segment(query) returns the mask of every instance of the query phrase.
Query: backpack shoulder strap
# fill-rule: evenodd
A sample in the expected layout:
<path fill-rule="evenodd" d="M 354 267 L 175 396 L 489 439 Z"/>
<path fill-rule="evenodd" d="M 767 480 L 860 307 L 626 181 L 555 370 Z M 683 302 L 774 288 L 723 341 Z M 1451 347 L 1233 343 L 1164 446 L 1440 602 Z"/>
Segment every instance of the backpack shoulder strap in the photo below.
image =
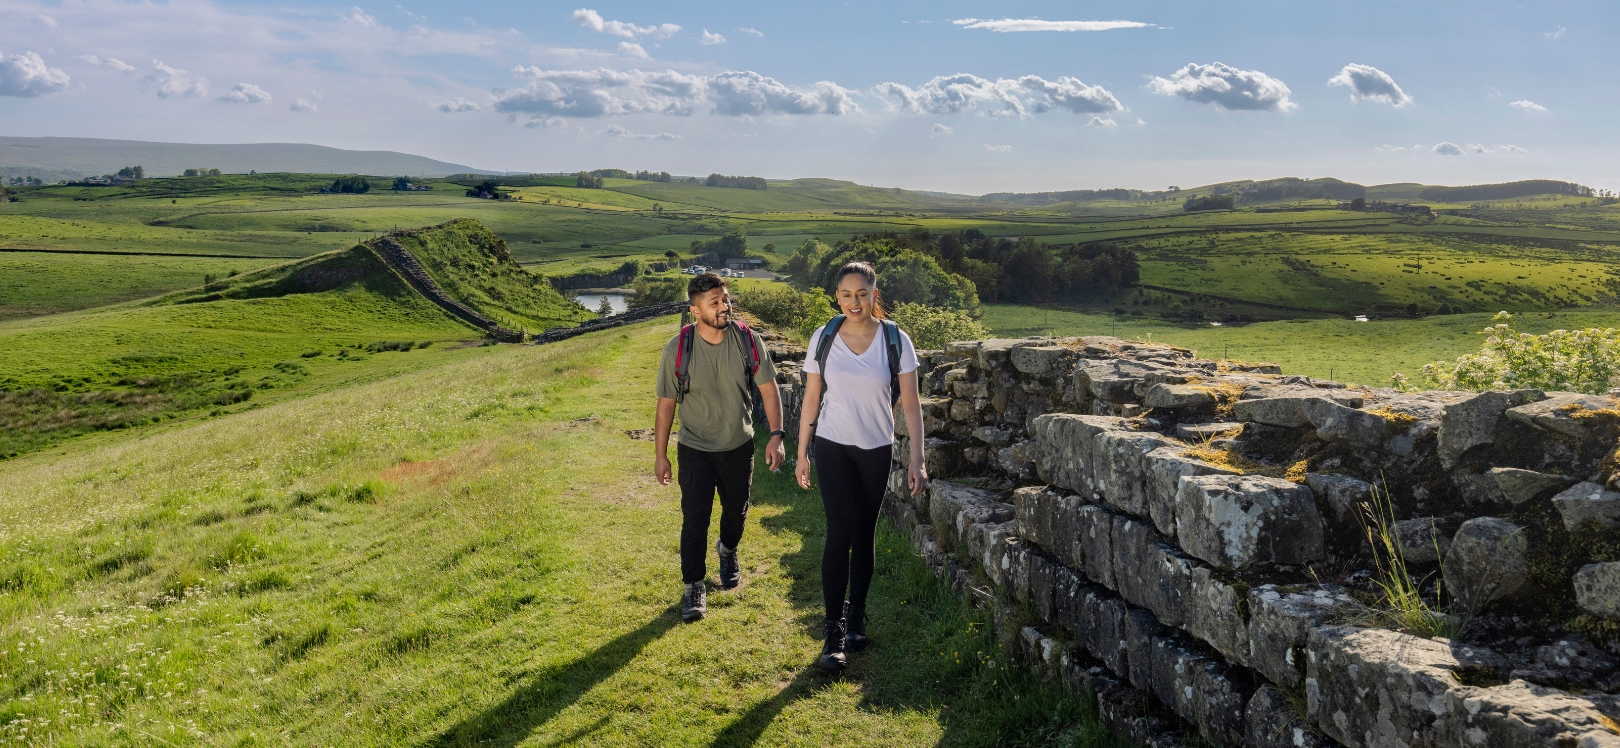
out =
<path fill-rule="evenodd" d="M 681 327 L 675 362 L 675 370 L 677 402 L 681 402 L 690 388 L 690 380 L 688 367 L 691 359 L 695 331 L 692 323 Z"/>
<path fill-rule="evenodd" d="M 758 340 L 756 336 L 749 326 L 740 321 L 733 322 L 739 333 L 739 344 L 743 349 L 746 370 L 748 382 L 752 383 L 759 370 L 762 358 Z"/>
<path fill-rule="evenodd" d="M 818 339 L 815 359 L 822 378 L 824 392 L 826 379 L 825 374 L 827 361 L 833 344 L 836 340 L 838 332 L 845 319 L 844 315 L 840 314 L 835 316 L 823 327 L 821 335 Z"/>
<path fill-rule="evenodd" d="M 881 324 L 890 372 L 891 398 L 891 406 L 898 402 L 900 394 L 899 379 L 902 353 L 901 348 L 900 330 L 897 324 L 889 320 L 880 320 Z"/>

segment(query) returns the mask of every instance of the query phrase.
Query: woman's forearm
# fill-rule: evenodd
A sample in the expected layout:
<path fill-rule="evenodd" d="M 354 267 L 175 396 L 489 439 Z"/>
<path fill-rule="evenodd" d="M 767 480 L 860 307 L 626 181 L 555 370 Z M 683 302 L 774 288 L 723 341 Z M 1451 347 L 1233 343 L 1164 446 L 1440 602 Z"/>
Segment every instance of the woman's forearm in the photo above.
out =
<path fill-rule="evenodd" d="M 821 376 L 814 374 L 807 374 L 799 419 L 799 429 L 797 449 L 797 455 L 799 459 L 805 459 L 808 452 L 815 417 L 819 413 L 821 394 Z"/>

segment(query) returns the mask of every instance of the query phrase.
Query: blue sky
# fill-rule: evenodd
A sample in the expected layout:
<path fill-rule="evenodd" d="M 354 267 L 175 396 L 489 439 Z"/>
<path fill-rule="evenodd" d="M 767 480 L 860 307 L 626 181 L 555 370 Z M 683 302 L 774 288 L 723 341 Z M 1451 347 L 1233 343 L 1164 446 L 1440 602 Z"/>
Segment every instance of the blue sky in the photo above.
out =
<path fill-rule="evenodd" d="M 168 2 L 0 0 L 0 134 L 81 136 L 191 142 L 309 142 L 346 148 L 400 150 L 495 170 L 560 171 L 603 167 L 784 177 L 825 176 L 871 184 L 969 193 L 1115 187 L 1163 188 L 1245 178 L 1334 176 L 1367 184 L 1400 181 L 1454 184 L 1546 177 L 1620 189 L 1619 97 L 1620 4 L 1611 2 L 1327 3 L 1271 2 L 552 3 L 546 2 L 301 4 L 183 0 Z"/>

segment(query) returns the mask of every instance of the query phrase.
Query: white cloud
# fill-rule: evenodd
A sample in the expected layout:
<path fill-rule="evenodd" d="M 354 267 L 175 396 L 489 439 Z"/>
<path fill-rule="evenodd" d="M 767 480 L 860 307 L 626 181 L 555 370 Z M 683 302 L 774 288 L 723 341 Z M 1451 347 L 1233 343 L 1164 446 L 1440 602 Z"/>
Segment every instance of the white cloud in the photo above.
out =
<path fill-rule="evenodd" d="M 1009 153 L 1012 149 L 1012 145 L 996 145 L 984 144 L 985 151 L 999 153 Z"/>
<path fill-rule="evenodd" d="M 1137 118 L 1135 123 L 1139 126 L 1145 126 L 1147 123 L 1141 118 Z"/>
<path fill-rule="evenodd" d="M 580 25 L 598 32 L 630 39 L 634 39 L 640 36 L 649 36 L 660 39 L 669 37 L 681 30 L 681 26 L 666 23 L 655 26 L 641 27 L 626 22 L 605 20 L 597 11 L 586 8 L 580 8 L 571 13 L 571 18 Z"/>
<path fill-rule="evenodd" d="M 366 13 L 359 6 L 352 7 L 348 15 L 343 18 L 345 22 L 367 28 L 378 28 L 380 25 L 376 18 Z"/>
<path fill-rule="evenodd" d="M 1500 153 L 1527 153 L 1527 150 L 1519 146 L 1508 144 L 1500 145 L 1495 148 L 1490 148 L 1486 147 L 1481 144 L 1468 144 L 1467 148 L 1468 152 L 1477 154 Z"/>
<path fill-rule="evenodd" d="M 452 113 L 473 112 L 480 111 L 482 107 L 478 104 L 459 97 L 437 104 L 435 108 L 439 111 L 445 113 Z"/>
<path fill-rule="evenodd" d="M 131 72 L 137 70 L 137 68 L 122 61 L 115 58 L 101 58 L 95 55 L 79 55 L 72 58 L 78 61 L 82 61 L 94 65 L 106 67 L 123 72 Z"/>
<path fill-rule="evenodd" d="M 1468 152 L 1482 154 L 1491 152 L 1491 149 L 1489 149 L 1480 144 L 1467 144 L 1467 148 Z"/>
<path fill-rule="evenodd" d="M 954 132 L 954 128 L 940 123 L 934 123 L 930 130 L 930 137 L 936 136 L 948 135 Z"/>
<path fill-rule="evenodd" d="M 1112 128 L 1117 127 L 1117 123 L 1110 117 L 1092 116 L 1087 123 L 1088 126 L 1099 126 Z"/>
<path fill-rule="evenodd" d="M 1207 65 L 1190 63 L 1173 74 L 1171 78 L 1154 77 L 1148 85 L 1149 89 L 1161 94 L 1178 96 L 1190 101 L 1212 104 L 1221 109 L 1238 110 L 1288 111 L 1299 106 L 1290 99 L 1291 90 L 1281 81 L 1257 70 L 1243 70 L 1217 62 Z"/>
<path fill-rule="evenodd" d="M 1078 79 L 1066 76 L 1050 81 L 1031 75 L 1015 79 L 990 80 L 964 73 L 937 77 L 915 89 L 893 82 L 883 83 L 874 88 L 874 93 L 898 99 L 903 107 L 916 113 L 947 114 L 970 109 L 986 109 L 994 116 L 1024 117 L 1060 108 L 1079 114 L 1125 111 L 1125 107 L 1109 92 L 1100 86 L 1088 86 Z"/>
<path fill-rule="evenodd" d="M 289 105 L 289 110 L 295 112 L 313 112 L 317 111 L 317 107 L 314 103 L 302 98 L 298 98 Z"/>
<path fill-rule="evenodd" d="M 1546 112 L 1547 108 L 1543 106 L 1527 100 L 1520 100 L 1509 103 L 1509 106 L 1522 111 L 1534 113 Z"/>
<path fill-rule="evenodd" d="M 62 70 L 49 67 L 37 53 L 30 51 L 22 54 L 7 56 L 0 54 L 0 96 L 37 97 L 66 90 L 72 78 Z"/>
<path fill-rule="evenodd" d="M 227 93 L 216 100 L 225 103 L 246 103 L 255 104 L 270 101 L 272 97 L 268 92 L 256 85 L 248 83 L 238 83 Z"/>
<path fill-rule="evenodd" d="M 716 33 L 711 33 L 706 28 L 702 30 L 702 34 L 699 41 L 700 45 L 716 45 L 725 43 L 726 39 L 723 35 Z"/>
<path fill-rule="evenodd" d="M 680 139 L 679 135 L 666 132 L 654 134 L 640 134 L 634 133 L 618 125 L 612 125 L 602 133 L 613 138 L 647 140 L 660 140 L 671 141 Z"/>
<path fill-rule="evenodd" d="M 651 57 L 640 44 L 629 42 L 622 42 L 617 45 L 617 50 L 619 54 L 624 56 L 641 59 L 647 59 Z"/>
<path fill-rule="evenodd" d="M 861 111 L 845 89 L 825 80 L 808 89 L 797 89 L 751 71 L 730 71 L 707 77 L 673 71 L 551 70 L 519 66 L 513 72 L 532 81 L 522 89 L 505 92 L 496 100 L 495 109 L 521 119 L 588 118 L 640 113 L 690 115 L 704 102 L 712 103 L 715 115 L 750 116 L 773 114 L 849 114 Z"/>
<path fill-rule="evenodd" d="M 1048 31 L 1067 32 L 1090 31 L 1102 31 L 1119 29 L 1148 27 L 1154 24 L 1129 21 L 1051 21 L 1036 19 L 1013 19 L 987 20 L 968 18 L 951 22 L 966 29 L 983 29 L 1002 33 Z"/>
<path fill-rule="evenodd" d="M 1552 31 L 1546 32 L 1542 35 L 1547 38 L 1553 40 L 1557 40 L 1563 37 L 1566 33 L 1566 27 L 1559 25 Z"/>
<path fill-rule="evenodd" d="M 1350 97 L 1353 102 L 1366 101 L 1390 105 L 1398 108 L 1413 102 L 1412 97 L 1404 92 L 1389 75 L 1378 69 L 1371 66 L 1352 63 L 1343 67 L 1339 74 L 1328 81 L 1328 86 L 1344 86 L 1351 89 Z"/>
<path fill-rule="evenodd" d="M 1514 153 L 1528 153 L 1528 150 L 1519 146 L 1510 144 L 1505 144 L 1498 147 L 1496 150 L 1503 152 Z"/>
<path fill-rule="evenodd" d="M 1442 142 L 1432 147 L 1432 152 L 1440 155 L 1449 156 L 1459 156 L 1464 155 L 1464 149 L 1454 143 L 1446 142 Z"/>
<path fill-rule="evenodd" d="M 751 71 L 730 71 L 708 78 L 709 98 L 715 103 L 715 113 L 733 116 L 775 114 L 828 114 L 837 115 L 858 113 L 860 109 L 851 98 L 847 90 L 831 82 L 819 80 L 811 90 L 793 89 L 773 79 Z"/>
<path fill-rule="evenodd" d="M 52 16 L 42 14 L 37 16 L 37 20 L 42 24 L 50 28 L 57 28 L 58 23 Z"/>
<path fill-rule="evenodd" d="M 1407 151 L 1407 148 L 1398 146 L 1382 145 L 1374 149 L 1375 152 L 1384 153 L 1403 153 Z"/>
<path fill-rule="evenodd" d="M 148 76 L 148 81 L 157 87 L 157 95 L 162 98 L 203 96 L 207 94 L 208 81 L 205 77 L 192 75 L 186 70 L 171 67 L 155 59 L 152 66 L 156 72 Z"/>
<path fill-rule="evenodd" d="M 737 29 L 740 32 L 762 37 L 764 36 L 763 32 L 751 27 L 741 27 Z"/>

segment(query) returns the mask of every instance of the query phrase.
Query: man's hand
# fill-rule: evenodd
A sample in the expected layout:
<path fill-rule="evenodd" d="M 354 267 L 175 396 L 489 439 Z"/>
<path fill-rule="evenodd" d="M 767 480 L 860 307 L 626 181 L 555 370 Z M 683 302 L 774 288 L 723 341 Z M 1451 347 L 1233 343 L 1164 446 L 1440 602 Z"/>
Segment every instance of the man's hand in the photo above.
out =
<path fill-rule="evenodd" d="M 655 465 L 655 477 L 661 485 L 669 485 L 671 481 L 672 471 L 671 464 L 666 454 L 660 454 L 656 456 Z"/>
<path fill-rule="evenodd" d="M 768 469 L 774 472 L 778 470 L 785 461 L 785 450 L 782 437 L 778 436 L 772 436 L 768 443 L 765 458 Z"/>

